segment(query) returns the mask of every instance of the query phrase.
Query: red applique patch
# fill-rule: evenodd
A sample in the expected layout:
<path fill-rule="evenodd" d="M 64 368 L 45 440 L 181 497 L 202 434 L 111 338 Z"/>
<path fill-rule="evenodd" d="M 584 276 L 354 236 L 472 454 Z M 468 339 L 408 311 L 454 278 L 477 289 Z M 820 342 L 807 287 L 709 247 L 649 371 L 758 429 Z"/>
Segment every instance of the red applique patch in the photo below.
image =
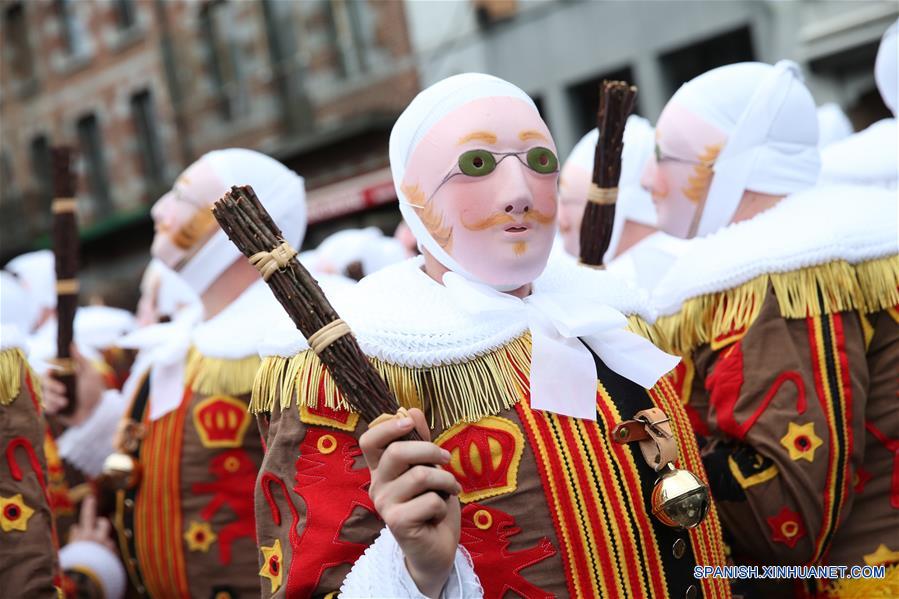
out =
<path fill-rule="evenodd" d="M 801 538 L 805 537 L 807 533 L 805 527 L 800 518 L 799 514 L 784 506 L 777 515 L 767 518 L 767 522 L 771 528 L 772 537 L 775 542 L 783 543 L 792 549 Z"/>
<path fill-rule="evenodd" d="M 710 394 L 710 402 L 715 408 L 718 427 L 723 432 L 739 440 L 743 440 L 784 384 L 791 381 L 796 389 L 796 408 L 798 414 L 803 414 L 807 406 L 804 383 L 798 372 L 794 371 L 783 372 L 778 376 L 753 414 L 742 423 L 738 423 L 733 413 L 739 398 L 744 380 L 743 371 L 743 357 L 741 343 L 738 342 L 722 352 L 718 358 L 711 374 L 707 377 L 705 385 Z"/>
<path fill-rule="evenodd" d="M 854 485 L 854 492 L 857 494 L 864 492 L 864 488 L 868 481 L 872 479 L 872 474 L 863 468 L 859 467 L 856 472 L 853 483 Z"/>
<path fill-rule="evenodd" d="M 358 505 L 375 514 L 375 509 L 367 491 L 370 480 L 369 469 L 355 467 L 355 459 L 361 452 L 354 436 L 336 431 L 309 428 L 300 446 L 300 456 L 296 463 L 296 484 L 293 489 L 305 502 L 305 524 L 301 533 L 297 535 L 298 514 L 288 496 L 284 483 L 269 473 L 262 476 L 262 486 L 276 525 L 280 525 L 281 515 L 271 495 L 270 486 L 273 482 L 281 486 L 294 520 L 290 535 L 292 554 L 287 577 L 287 596 L 311 596 L 317 587 L 325 571 L 340 564 L 353 564 L 362 554 L 368 545 L 341 540 L 340 536 L 344 525 Z"/>
<path fill-rule="evenodd" d="M 224 565 L 231 563 L 231 547 L 235 540 L 242 537 L 249 537 L 255 541 L 255 526 L 253 493 L 258 468 L 244 449 L 226 450 L 217 455 L 210 464 L 209 471 L 216 479 L 211 482 L 201 482 L 192 484 L 192 494 L 212 494 L 213 496 L 199 514 L 207 522 L 226 504 L 235 515 L 236 519 L 222 527 L 217 534 L 219 546 L 219 561 Z"/>
<path fill-rule="evenodd" d="M 891 483 L 890 499 L 892 508 L 899 509 L 899 439 L 890 439 L 870 421 L 866 421 L 865 426 L 869 433 L 888 451 L 892 453 L 894 457 L 892 478 Z"/>
<path fill-rule="evenodd" d="M 475 503 L 464 506 L 461 514 L 462 520 L 460 542 L 470 554 L 476 571 L 484 590 L 484 596 L 490 599 L 504 597 L 508 591 L 512 591 L 523 597 L 531 598 L 550 598 L 554 596 L 535 586 L 519 574 L 520 570 L 546 559 L 556 554 L 556 549 L 547 537 L 543 537 L 536 546 L 518 551 L 509 551 L 510 542 L 509 538 L 518 534 L 521 530 L 516 524 L 514 518 L 502 511 Z"/>

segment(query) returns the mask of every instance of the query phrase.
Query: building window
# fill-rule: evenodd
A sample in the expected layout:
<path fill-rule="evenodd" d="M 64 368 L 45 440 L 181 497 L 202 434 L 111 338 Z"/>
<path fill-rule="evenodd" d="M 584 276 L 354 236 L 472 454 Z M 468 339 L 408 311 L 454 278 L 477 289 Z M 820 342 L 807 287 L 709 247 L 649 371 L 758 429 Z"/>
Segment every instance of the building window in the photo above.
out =
<path fill-rule="evenodd" d="M 3 218 L 0 222 L 0 229 L 3 239 L 4 252 L 9 251 L 9 245 L 17 246 L 29 238 L 30 224 L 25 218 L 21 193 L 15 183 L 14 174 L 9 153 L 4 149 L 0 153 L 0 175 L 4 183 L 0 187 L 0 206 L 2 206 Z"/>
<path fill-rule="evenodd" d="M 132 28 L 136 23 L 136 8 L 134 0 L 114 0 L 114 6 L 117 26 L 121 30 L 126 30 Z"/>
<path fill-rule="evenodd" d="M 77 17 L 75 2 L 72 0 L 56 0 L 56 9 L 60 23 L 60 27 L 68 54 L 78 56 L 83 55 L 86 50 L 85 44 L 86 40 L 81 24 Z"/>
<path fill-rule="evenodd" d="M 52 161 L 49 140 L 46 135 L 38 135 L 31 140 L 30 147 L 30 158 L 34 196 L 36 205 L 31 209 L 40 215 L 39 221 L 42 225 L 49 222 L 51 205 L 53 192 L 51 168 Z"/>
<path fill-rule="evenodd" d="M 749 27 L 742 27 L 689 45 L 666 53 L 659 56 L 669 95 L 673 95 L 682 84 L 714 68 L 735 63 L 755 60 L 750 31 Z"/>
<path fill-rule="evenodd" d="M 230 120 L 243 113 L 246 105 L 243 87 L 243 80 L 238 43 L 233 37 L 234 21 L 231 4 L 225 0 L 211 0 L 201 8 L 200 18 L 202 34 L 205 42 L 210 70 L 218 98 L 220 111 L 224 119 Z"/>
<path fill-rule="evenodd" d="M 600 87 L 604 80 L 616 80 L 634 82 L 634 76 L 631 68 L 626 67 L 617 70 L 603 73 L 574 85 L 568 88 L 568 95 L 578 136 L 584 135 L 589 131 L 596 127 Z M 639 114 L 639 93 L 634 112 Z"/>
<path fill-rule="evenodd" d="M 30 80 L 34 77 L 32 52 L 28 38 L 28 29 L 23 1 L 7 6 L 4 16 L 5 39 L 3 44 L 5 57 L 8 62 L 7 66 L 11 71 L 15 82 L 25 82 Z"/>
<path fill-rule="evenodd" d="M 145 181 L 151 189 L 162 182 L 164 174 L 164 165 L 158 135 L 152 96 L 149 90 L 143 90 L 131 96 L 130 103 L 133 121 L 137 135 L 138 146 L 140 153 Z"/>
<path fill-rule="evenodd" d="M 366 8 L 365 3 L 355 0 L 331 0 L 327 3 L 332 37 L 339 52 L 342 73 L 346 77 L 352 77 L 368 71 L 369 67 L 367 56 L 368 41 L 365 32 Z"/>
<path fill-rule="evenodd" d="M 111 212 L 112 206 L 109 190 L 109 181 L 103 149 L 103 141 L 96 115 L 90 114 L 80 118 L 77 122 L 77 128 L 80 150 L 85 163 L 90 195 L 94 203 L 94 214 L 102 217 L 107 215 Z"/>

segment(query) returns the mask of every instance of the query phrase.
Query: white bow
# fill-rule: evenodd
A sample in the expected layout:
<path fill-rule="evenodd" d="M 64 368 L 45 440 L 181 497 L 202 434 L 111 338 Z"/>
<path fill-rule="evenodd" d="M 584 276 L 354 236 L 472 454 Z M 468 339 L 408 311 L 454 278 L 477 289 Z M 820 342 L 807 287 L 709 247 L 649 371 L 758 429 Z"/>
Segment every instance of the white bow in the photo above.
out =
<path fill-rule="evenodd" d="M 137 330 L 121 338 L 117 345 L 124 348 L 137 349 L 139 353 L 132 371 L 132 376 L 141 376 L 149 367 L 150 385 L 149 417 L 151 421 L 155 421 L 178 407 L 183 399 L 185 382 L 184 373 L 187 357 L 191 344 L 191 332 L 202 316 L 202 307 L 198 306 L 185 310 L 182 315 L 170 322 L 151 325 Z"/>
<path fill-rule="evenodd" d="M 516 312 L 526 321 L 532 337 L 530 376 L 531 406 L 536 409 L 595 421 L 597 383 L 595 362 L 585 343 L 593 350 L 608 367 L 620 375 L 648 389 L 662 376 L 677 365 L 680 359 L 664 352 L 645 339 L 626 330 L 627 319 L 622 313 L 587 296 L 580 294 L 535 291 L 523 300 L 487 286 L 470 281 L 454 273 L 446 273 L 442 281 L 462 309 L 471 313 L 503 312 L 508 319 L 510 310 Z"/>

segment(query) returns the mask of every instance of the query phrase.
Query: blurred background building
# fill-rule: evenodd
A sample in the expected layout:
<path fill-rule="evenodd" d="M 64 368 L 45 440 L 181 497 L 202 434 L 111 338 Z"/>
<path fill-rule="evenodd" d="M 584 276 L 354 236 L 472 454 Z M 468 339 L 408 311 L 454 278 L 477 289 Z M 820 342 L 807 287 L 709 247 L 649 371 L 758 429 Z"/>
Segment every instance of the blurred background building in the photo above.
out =
<path fill-rule="evenodd" d="M 274 155 L 306 178 L 310 220 L 307 248 L 339 228 L 377 225 L 389 233 L 400 220 L 386 158 L 388 135 L 394 119 L 420 88 L 448 75 L 472 70 L 492 73 L 516 83 L 536 99 L 563 156 L 593 123 L 599 82 L 608 77 L 629 79 L 639 86 L 638 112 L 655 121 L 666 101 L 681 83 L 715 66 L 745 60 L 795 59 L 802 65 L 817 102 L 838 102 L 847 112 L 857 130 L 888 114 L 873 85 L 873 62 L 880 36 L 899 13 L 897 2 L 736 0 L 726 1 L 434 0 L 1 0 L 0 44 L 0 264 L 26 250 L 48 246 L 50 194 L 49 147 L 70 143 L 78 149 L 79 198 L 85 289 L 109 303 L 132 308 L 140 272 L 147 261 L 152 228 L 148 210 L 181 170 L 209 149 L 232 146 L 250 147 Z"/>

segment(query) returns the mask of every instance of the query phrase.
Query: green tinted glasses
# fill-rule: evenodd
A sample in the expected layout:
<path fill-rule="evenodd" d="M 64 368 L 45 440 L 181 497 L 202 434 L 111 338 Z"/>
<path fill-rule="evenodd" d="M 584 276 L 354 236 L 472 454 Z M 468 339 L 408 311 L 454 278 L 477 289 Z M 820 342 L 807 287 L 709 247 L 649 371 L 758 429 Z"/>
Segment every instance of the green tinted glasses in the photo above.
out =
<path fill-rule="evenodd" d="M 470 176 L 478 177 L 487 175 L 493 172 L 499 163 L 509 156 L 514 156 L 531 170 L 541 174 L 548 174 L 556 172 L 558 168 L 558 159 L 550 149 L 543 147 L 534 147 L 527 151 L 517 152 L 496 153 L 482 149 L 469 150 L 460 155 L 458 165 L 461 173 Z"/>

